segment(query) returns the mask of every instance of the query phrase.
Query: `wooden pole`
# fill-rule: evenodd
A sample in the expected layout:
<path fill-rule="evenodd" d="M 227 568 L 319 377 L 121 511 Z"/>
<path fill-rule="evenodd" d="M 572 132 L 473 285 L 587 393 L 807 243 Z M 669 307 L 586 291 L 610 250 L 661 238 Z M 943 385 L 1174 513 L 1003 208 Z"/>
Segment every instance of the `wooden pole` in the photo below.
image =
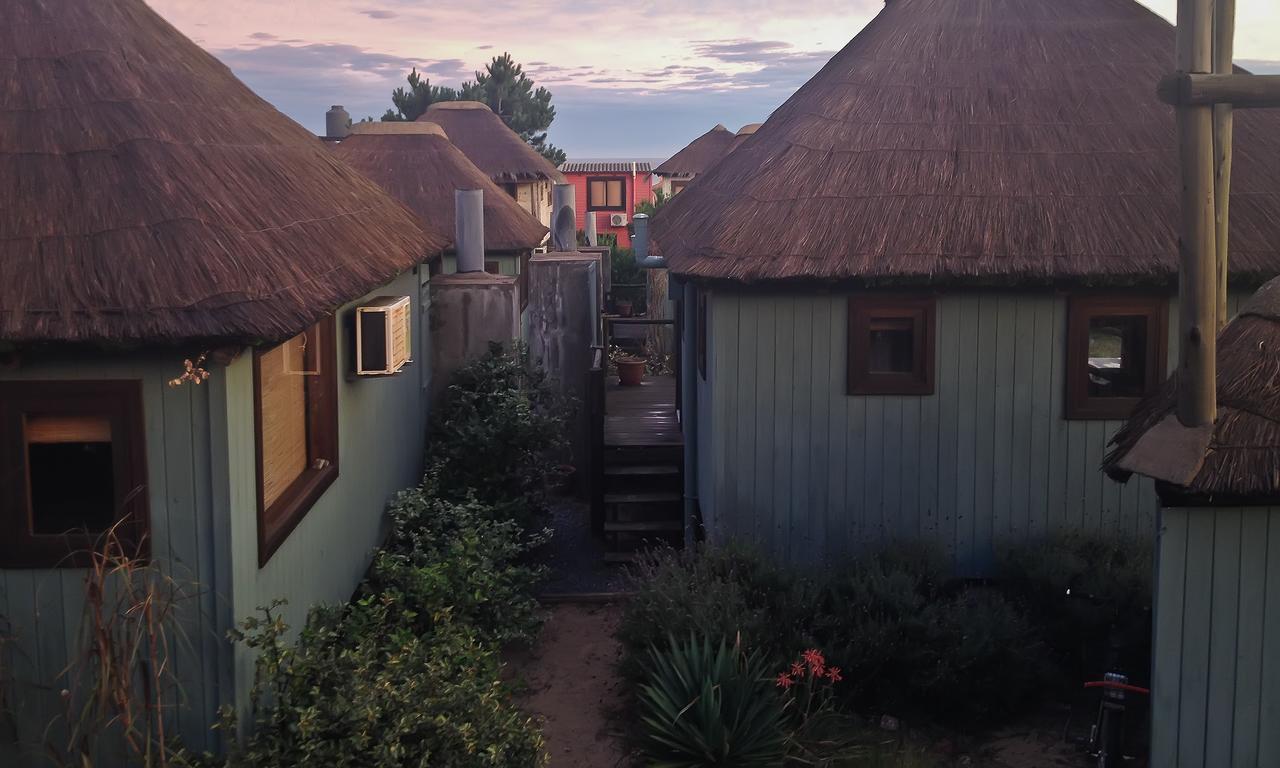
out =
<path fill-rule="evenodd" d="M 1178 419 L 1184 426 L 1195 427 L 1213 423 L 1216 413 L 1215 377 L 1216 373 L 1217 282 L 1216 278 L 1213 138 L 1213 108 L 1209 106 L 1179 106 L 1176 110 L 1182 182 L 1181 198 L 1182 226 L 1180 239 L 1179 316 Z M 1187 73 L 1208 73 L 1212 66 L 1213 0 L 1179 0 L 1177 14 L 1177 69 Z"/>
<path fill-rule="evenodd" d="M 1217 286 L 1215 331 L 1223 329 L 1227 321 L 1228 251 L 1228 213 L 1232 166 L 1233 120 L 1233 105 L 1226 103 L 1213 106 L 1213 125 L 1215 176 L 1214 180 L 1216 271 Z M 1233 71 L 1233 44 L 1235 20 L 1235 0 L 1215 0 L 1213 23 L 1213 73 L 1230 75 Z"/>

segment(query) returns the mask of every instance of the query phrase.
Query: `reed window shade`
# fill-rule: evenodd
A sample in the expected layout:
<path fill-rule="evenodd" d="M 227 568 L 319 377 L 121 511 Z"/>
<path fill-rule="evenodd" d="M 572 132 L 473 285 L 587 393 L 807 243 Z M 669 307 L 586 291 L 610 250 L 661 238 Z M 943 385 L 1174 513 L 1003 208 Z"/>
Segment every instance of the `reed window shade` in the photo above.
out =
<path fill-rule="evenodd" d="M 147 557 L 147 483 L 140 383 L 133 381 L 0 381 L 0 567 L 19 568 L 82 567 L 89 564 L 92 553 L 109 543 L 130 557 Z"/>
<path fill-rule="evenodd" d="M 338 475 L 337 380 L 334 318 L 329 318 L 283 343 L 256 353 L 254 360 L 256 445 L 258 472 L 258 523 L 259 565 L 264 565 Z"/>
<path fill-rule="evenodd" d="M 851 395 L 930 395 L 934 390 L 935 300 L 929 296 L 858 295 L 849 299 L 848 334 L 847 391 Z"/>
<path fill-rule="evenodd" d="M 624 211 L 626 206 L 625 201 L 625 178 L 588 177 L 587 182 L 587 210 Z"/>

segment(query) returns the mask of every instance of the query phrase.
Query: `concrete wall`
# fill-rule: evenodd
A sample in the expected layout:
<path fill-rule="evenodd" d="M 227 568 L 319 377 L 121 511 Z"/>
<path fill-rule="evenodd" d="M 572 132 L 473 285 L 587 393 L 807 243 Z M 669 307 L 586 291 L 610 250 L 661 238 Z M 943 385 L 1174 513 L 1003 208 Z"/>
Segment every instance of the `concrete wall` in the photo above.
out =
<path fill-rule="evenodd" d="M 1152 690 L 1152 740 L 1151 765 L 1181 768 L 1257 768 L 1280 765 L 1280 507 L 1247 507 L 1243 508 L 1164 508 L 1159 517 Z"/>
<path fill-rule="evenodd" d="M 992 564 L 997 543 L 1066 530 L 1144 534 L 1152 532 L 1157 505 L 1151 482 L 1136 479 L 1123 486 L 1108 480 L 1097 470 L 1119 421 L 1070 421 L 1063 419 L 1066 297 L 1055 293 L 971 292 L 941 295 L 937 303 L 935 394 L 928 396 L 846 396 L 847 294 L 751 294 L 714 289 L 708 305 L 708 381 L 699 403 L 700 503 L 713 540 L 743 539 L 756 542 L 779 557 L 795 561 L 820 560 L 901 537 L 934 541 L 954 559 L 961 573 L 984 573 Z M 1176 360 L 1176 302 L 1170 301 L 1169 362 Z"/>
<path fill-rule="evenodd" d="M 432 399 L 435 403 L 448 385 L 452 373 L 467 362 L 487 352 L 490 342 L 496 342 L 510 348 L 512 340 L 520 336 L 520 311 L 516 279 L 510 276 L 481 273 L 455 274 L 436 275 L 431 282 L 430 332 L 432 343 Z"/>

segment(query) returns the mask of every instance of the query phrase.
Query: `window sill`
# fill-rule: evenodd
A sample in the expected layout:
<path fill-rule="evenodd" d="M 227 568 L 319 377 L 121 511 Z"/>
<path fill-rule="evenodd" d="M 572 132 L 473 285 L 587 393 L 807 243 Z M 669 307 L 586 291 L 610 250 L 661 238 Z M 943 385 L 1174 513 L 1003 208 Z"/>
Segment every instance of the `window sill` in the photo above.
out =
<path fill-rule="evenodd" d="M 315 504 L 338 477 L 338 467 L 335 463 L 318 470 L 308 470 L 290 485 L 288 489 L 267 509 L 259 515 L 258 566 L 263 568 L 274 554 Z"/>

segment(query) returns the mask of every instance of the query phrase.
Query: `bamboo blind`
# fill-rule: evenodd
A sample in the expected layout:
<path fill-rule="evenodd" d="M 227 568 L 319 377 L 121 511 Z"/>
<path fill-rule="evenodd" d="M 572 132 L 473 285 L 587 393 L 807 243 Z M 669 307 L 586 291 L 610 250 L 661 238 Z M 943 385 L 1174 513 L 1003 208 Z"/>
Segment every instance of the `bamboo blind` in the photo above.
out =
<path fill-rule="evenodd" d="M 106 416 L 86 415 L 42 415 L 26 417 L 24 430 L 27 444 L 74 443 L 111 443 L 111 428 L 110 421 Z"/>
<path fill-rule="evenodd" d="M 262 471 L 263 507 L 268 508 L 308 467 L 306 377 L 297 372 L 300 360 L 290 358 L 302 347 L 304 334 L 270 350 L 262 355 L 259 367 L 261 401 Z"/>

